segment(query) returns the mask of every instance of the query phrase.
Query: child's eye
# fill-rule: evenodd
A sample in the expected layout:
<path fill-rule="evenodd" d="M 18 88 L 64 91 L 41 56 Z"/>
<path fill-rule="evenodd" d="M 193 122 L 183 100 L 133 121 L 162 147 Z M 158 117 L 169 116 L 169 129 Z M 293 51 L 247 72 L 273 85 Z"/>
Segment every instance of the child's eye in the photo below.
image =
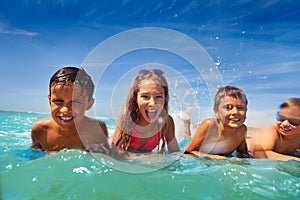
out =
<path fill-rule="evenodd" d="M 159 99 L 163 98 L 163 96 L 161 95 L 157 95 L 156 98 Z"/>
<path fill-rule="evenodd" d="M 79 101 L 74 101 L 73 100 L 72 104 L 78 105 L 82 103 Z"/>
<path fill-rule="evenodd" d="M 150 97 L 147 95 L 141 95 L 141 98 L 145 99 L 149 99 Z"/>
<path fill-rule="evenodd" d="M 232 105 L 228 104 L 226 105 L 225 106 L 226 111 L 227 110 L 230 110 L 234 107 Z"/>
<path fill-rule="evenodd" d="M 63 103 L 63 100 L 57 99 L 53 99 L 52 102 L 56 104 Z"/>
<path fill-rule="evenodd" d="M 245 106 L 238 106 L 237 109 L 241 111 L 242 111 L 246 110 Z"/>

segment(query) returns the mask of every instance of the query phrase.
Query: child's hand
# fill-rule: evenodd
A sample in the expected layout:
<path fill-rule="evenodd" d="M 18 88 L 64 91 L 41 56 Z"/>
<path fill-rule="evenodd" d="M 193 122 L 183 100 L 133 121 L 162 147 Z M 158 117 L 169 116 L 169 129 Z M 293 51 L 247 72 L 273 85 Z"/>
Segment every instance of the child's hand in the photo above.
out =
<path fill-rule="evenodd" d="M 235 157 L 232 157 L 228 159 L 231 159 L 229 160 L 236 161 L 241 161 L 243 159 Z"/>

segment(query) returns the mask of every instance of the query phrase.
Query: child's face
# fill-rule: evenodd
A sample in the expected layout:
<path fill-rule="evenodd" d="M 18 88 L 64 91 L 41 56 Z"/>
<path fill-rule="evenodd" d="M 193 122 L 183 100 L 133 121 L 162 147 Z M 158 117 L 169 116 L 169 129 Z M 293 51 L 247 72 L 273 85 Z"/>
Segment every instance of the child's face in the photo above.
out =
<path fill-rule="evenodd" d="M 154 82 L 150 80 L 145 80 L 141 85 L 137 94 L 137 100 L 138 106 L 141 116 L 139 123 L 139 125 L 146 125 L 157 120 L 164 106 L 165 98 L 164 88 L 161 85 Z"/>
<path fill-rule="evenodd" d="M 51 95 L 48 97 L 51 109 L 51 117 L 61 128 L 66 129 L 75 128 L 75 123 L 79 123 L 84 117 L 85 111 L 91 108 L 93 104 L 93 99 L 89 100 L 86 91 L 82 91 L 81 87 L 78 85 L 67 85 L 63 86 L 60 84 L 51 87 Z"/>
<path fill-rule="evenodd" d="M 299 134 L 300 132 L 300 107 L 296 106 L 288 106 L 290 107 L 283 108 L 278 112 L 277 121 L 277 131 L 283 135 L 290 135 Z"/>
<path fill-rule="evenodd" d="M 225 127 L 237 128 L 241 126 L 245 122 L 247 110 L 247 107 L 245 103 L 242 99 L 237 99 L 232 97 L 226 96 L 222 99 L 221 99 L 220 103 L 217 109 L 219 110 L 214 110 L 216 116 L 220 121 L 223 125 Z"/>

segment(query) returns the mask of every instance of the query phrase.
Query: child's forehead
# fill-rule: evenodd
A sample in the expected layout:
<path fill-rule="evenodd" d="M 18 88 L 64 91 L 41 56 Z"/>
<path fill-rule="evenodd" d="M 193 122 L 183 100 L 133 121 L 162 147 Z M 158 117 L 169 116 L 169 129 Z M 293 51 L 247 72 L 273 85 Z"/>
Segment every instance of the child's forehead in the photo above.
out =
<path fill-rule="evenodd" d="M 245 100 L 243 98 L 231 96 L 225 95 L 224 97 L 220 99 L 221 104 L 222 103 L 231 102 L 237 102 L 241 103 L 246 104 Z"/>
<path fill-rule="evenodd" d="M 150 79 L 146 80 L 145 80 L 139 84 L 138 90 L 140 91 L 141 90 L 153 89 L 158 90 L 164 91 L 164 87 L 159 83 L 156 81 L 154 81 Z"/>
<path fill-rule="evenodd" d="M 71 94 L 75 96 L 87 95 L 85 94 L 87 94 L 85 90 L 79 84 L 73 83 L 58 83 L 51 86 L 51 94 Z"/>
<path fill-rule="evenodd" d="M 77 86 L 74 82 L 68 82 L 62 83 L 64 82 L 58 82 L 60 83 L 56 83 L 52 85 L 51 84 L 51 89 L 57 89 L 64 90 L 71 89 L 75 88 L 74 89 L 78 87 L 79 86 L 80 88 L 80 85 Z"/>
<path fill-rule="evenodd" d="M 295 105 L 290 105 L 292 106 L 285 107 L 280 109 L 280 113 L 286 116 L 287 117 L 295 118 L 296 120 L 296 118 L 300 119 L 300 107 Z"/>
<path fill-rule="evenodd" d="M 150 79 L 145 79 L 140 82 L 139 87 L 148 86 L 154 86 L 163 88 L 163 87 L 162 83 L 156 80 L 152 79 L 148 78 Z"/>

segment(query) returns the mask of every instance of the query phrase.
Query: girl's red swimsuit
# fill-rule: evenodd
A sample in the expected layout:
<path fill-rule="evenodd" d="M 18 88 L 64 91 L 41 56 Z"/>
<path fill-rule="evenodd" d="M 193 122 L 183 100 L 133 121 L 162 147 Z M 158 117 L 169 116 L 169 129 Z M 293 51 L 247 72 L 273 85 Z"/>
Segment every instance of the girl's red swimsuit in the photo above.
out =
<path fill-rule="evenodd" d="M 136 128 L 135 128 L 132 135 L 130 142 L 130 148 L 142 151 L 152 151 L 159 143 L 160 138 L 161 140 L 161 132 L 158 132 L 152 139 L 142 146 L 140 146 L 139 138 L 138 136 L 138 132 Z"/>

